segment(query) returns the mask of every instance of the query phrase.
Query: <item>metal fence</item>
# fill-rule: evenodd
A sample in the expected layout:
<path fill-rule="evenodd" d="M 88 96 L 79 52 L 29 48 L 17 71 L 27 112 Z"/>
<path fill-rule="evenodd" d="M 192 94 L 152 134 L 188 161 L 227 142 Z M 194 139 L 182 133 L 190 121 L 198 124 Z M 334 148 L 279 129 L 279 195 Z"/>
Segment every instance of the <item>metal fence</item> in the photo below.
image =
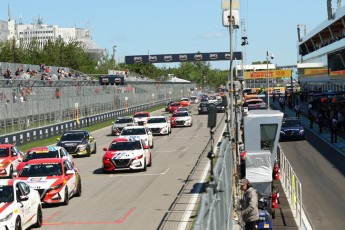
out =
<path fill-rule="evenodd" d="M 291 166 L 282 149 L 278 145 L 278 158 L 280 163 L 281 179 L 281 183 L 283 188 L 285 192 L 295 218 L 296 222 L 301 229 L 307 229 L 305 225 L 309 225 L 309 221 L 303 218 L 302 213 L 303 209 L 302 204 L 302 187 L 301 183 L 296 174 Z"/>
<path fill-rule="evenodd" d="M 214 180 L 210 187 L 206 188 L 206 193 L 201 196 L 200 210 L 196 221 L 193 228 L 195 230 L 204 230 L 233 229 L 234 223 L 233 218 L 234 214 L 233 205 L 233 168 L 234 164 L 233 157 L 233 150 L 232 143 L 228 138 L 224 138 L 220 146 L 218 154 L 218 158 L 215 165 L 213 169 L 213 174 Z"/>
<path fill-rule="evenodd" d="M 146 82 L 127 82 L 125 86 L 109 85 L 101 85 L 97 82 L 91 81 L 75 81 L 69 80 L 65 81 L 27 80 L 0 80 L 0 136 L 20 131 L 49 125 L 75 119 L 77 114 L 78 118 L 86 117 L 128 107 L 136 106 L 141 104 L 152 103 L 173 98 L 179 98 L 183 96 L 187 96 L 191 93 L 190 89 L 195 87 L 195 83 L 168 83 Z"/>

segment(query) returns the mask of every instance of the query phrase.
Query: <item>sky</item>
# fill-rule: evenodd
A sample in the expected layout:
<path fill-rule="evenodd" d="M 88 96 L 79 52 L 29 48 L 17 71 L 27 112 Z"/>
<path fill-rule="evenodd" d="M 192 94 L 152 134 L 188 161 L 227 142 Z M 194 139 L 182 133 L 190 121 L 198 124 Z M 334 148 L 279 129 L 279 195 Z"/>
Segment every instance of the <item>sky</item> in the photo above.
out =
<path fill-rule="evenodd" d="M 105 49 L 112 54 L 114 45 L 116 48 L 116 63 L 124 62 L 125 55 L 170 54 L 189 53 L 230 52 L 230 35 L 228 27 L 224 27 L 222 21 L 222 11 L 221 2 L 230 0 L 100 0 L 61 0 L 57 1 L 47 0 L 0 0 L 0 20 L 7 20 L 9 3 L 11 17 L 26 24 L 36 22 L 39 16 L 43 16 L 45 24 L 66 27 L 90 28 L 93 40 L 99 48 Z M 233 51 L 242 52 L 245 57 L 244 64 L 250 64 L 255 61 L 266 61 L 266 51 L 272 52 L 274 56 L 272 62 L 278 66 L 297 65 L 297 25 L 302 24 L 306 26 L 307 33 L 327 19 L 327 0 L 239 0 L 240 6 L 240 20 L 245 24 L 234 30 L 233 39 Z M 229 61 L 214 61 L 210 63 L 212 68 L 227 70 L 230 66 Z M 245 34 L 248 38 L 248 46 L 241 46 L 241 38 Z M 154 64 L 160 67 L 170 67 L 166 64 Z M 337 0 L 333 0 L 333 6 L 335 9 Z M 178 62 L 170 65 L 178 67 Z"/>

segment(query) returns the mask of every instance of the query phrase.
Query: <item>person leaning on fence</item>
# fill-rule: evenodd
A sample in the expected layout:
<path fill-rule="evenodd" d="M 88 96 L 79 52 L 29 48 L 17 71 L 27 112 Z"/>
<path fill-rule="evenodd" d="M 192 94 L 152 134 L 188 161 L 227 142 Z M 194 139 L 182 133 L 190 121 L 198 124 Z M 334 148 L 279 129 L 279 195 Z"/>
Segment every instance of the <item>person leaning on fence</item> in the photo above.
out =
<path fill-rule="evenodd" d="M 240 181 L 240 189 L 244 192 L 243 197 L 241 200 L 241 204 L 242 218 L 245 224 L 245 230 L 253 230 L 257 229 L 258 222 L 259 218 L 258 203 L 258 198 L 257 191 L 253 188 L 248 179 L 243 179 L 241 180 Z"/>

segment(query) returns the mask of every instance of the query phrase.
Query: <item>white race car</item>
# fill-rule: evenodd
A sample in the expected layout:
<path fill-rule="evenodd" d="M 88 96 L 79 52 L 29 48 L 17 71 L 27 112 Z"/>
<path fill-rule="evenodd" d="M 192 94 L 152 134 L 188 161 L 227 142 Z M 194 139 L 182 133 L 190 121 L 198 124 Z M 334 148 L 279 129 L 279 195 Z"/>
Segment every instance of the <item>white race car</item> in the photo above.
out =
<path fill-rule="evenodd" d="M 170 122 L 172 127 L 185 126 L 191 127 L 193 123 L 192 117 L 190 113 L 185 111 L 180 111 L 182 112 L 174 112 L 171 118 L 170 117 Z"/>
<path fill-rule="evenodd" d="M 35 227 L 41 227 L 43 222 L 42 207 L 40 199 L 39 193 L 24 182 L 19 180 L 9 179 L 0 179 L 0 229 L 27 229 L 32 226 Z"/>
<path fill-rule="evenodd" d="M 158 134 L 169 135 L 171 132 L 171 128 L 170 121 L 165 118 L 167 117 L 163 116 L 153 116 L 151 117 L 150 117 L 146 124 L 146 128 L 147 127 L 151 130 L 152 134 Z"/>
<path fill-rule="evenodd" d="M 137 139 L 141 139 L 146 143 L 144 144 L 151 147 L 149 148 L 153 148 L 154 146 L 152 133 L 148 127 L 144 126 L 126 126 L 128 127 L 124 127 L 119 137 L 122 138 L 132 139 L 133 140 Z"/>
<path fill-rule="evenodd" d="M 112 141 L 109 147 L 102 150 L 106 151 L 103 157 L 103 166 L 102 168 L 104 173 L 120 170 L 141 170 L 146 171 L 148 166 L 149 168 L 152 164 L 152 158 L 151 153 L 149 149 L 149 146 L 145 145 L 144 141 L 140 139 L 135 140 L 131 140 L 126 138 L 117 138 Z"/>

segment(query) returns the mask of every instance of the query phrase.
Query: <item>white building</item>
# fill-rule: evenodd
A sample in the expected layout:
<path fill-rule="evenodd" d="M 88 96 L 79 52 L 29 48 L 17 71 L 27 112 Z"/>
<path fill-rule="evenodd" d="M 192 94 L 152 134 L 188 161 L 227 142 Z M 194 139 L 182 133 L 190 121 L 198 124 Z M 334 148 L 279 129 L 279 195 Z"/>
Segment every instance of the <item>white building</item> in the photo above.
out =
<path fill-rule="evenodd" d="M 61 28 L 57 25 L 48 25 L 43 23 L 43 19 L 44 18 L 40 17 L 35 25 L 34 23 L 30 24 L 16 23 L 15 20 L 1 21 L 0 19 L 0 41 L 5 41 L 14 38 L 17 42 L 18 46 L 19 44 L 23 47 L 27 47 L 34 39 L 38 42 L 39 46 L 42 50 L 44 46 L 49 40 L 55 42 L 57 38 L 61 38 L 66 43 L 73 40 L 82 42 L 85 46 L 85 51 L 90 53 L 92 57 L 97 60 L 101 57 L 104 50 L 97 47 L 97 46 L 93 41 L 91 36 L 90 29 L 76 28 Z"/>

